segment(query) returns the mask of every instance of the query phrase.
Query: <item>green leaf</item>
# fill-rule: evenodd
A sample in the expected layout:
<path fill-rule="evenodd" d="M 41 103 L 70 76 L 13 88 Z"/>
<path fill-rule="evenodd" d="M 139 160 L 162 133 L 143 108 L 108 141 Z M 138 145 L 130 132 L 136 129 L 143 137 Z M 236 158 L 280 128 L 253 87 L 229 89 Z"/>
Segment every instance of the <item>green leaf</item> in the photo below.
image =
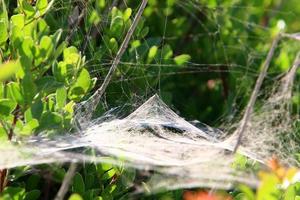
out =
<path fill-rule="evenodd" d="M 244 185 L 240 185 L 239 187 L 240 191 L 241 189 L 242 195 L 239 195 L 243 197 L 240 199 L 255 200 L 255 195 L 251 188 L 248 187 Z"/>
<path fill-rule="evenodd" d="M 21 93 L 20 86 L 17 82 L 11 82 L 7 84 L 7 88 L 8 92 L 12 99 L 20 105 L 24 105 L 24 99 Z"/>
<path fill-rule="evenodd" d="M 143 30 L 139 32 L 139 37 L 141 38 L 145 38 L 148 34 L 150 29 L 148 28 L 150 27 L 146 27 L 142 29 Z"/>
<path fill-rule="evenodd" d="M 43 111 L 43 102 L 39 99 L 37 100 L 35 100 L 31 106 L 31 113 L 32 117 L 36 119 L 40 119 L 41 116 Z"/>
<path fill-rule="evenodd" d="M 129 20 L 132 13 L 132 9 L 131 8 L 127 8 L 124 12 L 123 15 L 123 19 L 125 22 Z"/>
<path fill-rule="evenodd" d="M 109 185 L 102 191 L 101 196 L 105 199 L 109 199 L 113 200 L 114 199 L 113 196 L 113 192 L 116 190 L 117 186 L 116 184 L 112 184 L 114 185 Z"/>
<path fill-rule="evenodd" d="M 46 14 L 44 13 L 46 12 L 48 5 L 48 0 L 37 0 L 36 6 L 40 13 L 40 15 Z"/>
<path fill-rule="evenodd" d="M 25 26 L 25 18 L 23 14 L 16 14 L 18 15 L 13 15 L 11 18 L 11 25 L 14 26 L 15 26 L 21 29 L 22 28 Z"/>
<path fill-rule="evenodd" d="M 48 59 L 51 55 L 52 54 L 54 49 L 54 45 L 52 39 L 48 36 L 43 36 L 41 39 L 40 43 L 39 47 L 40 45 L 40 54 L 39 56 L 42 61 L 44 61 Z"/>
<path fill-rule="evenodd" d="M 141 18 L 137 26 L 135 32 L 134 30 L 134 35 L 139 36 L 141 35 L 141 31 L 143 30 L 145 22 L 145 19 L 143 18 Z M 154 44 L 150 44 L 149 42 L 149 46 L 152 46 Z"/>
<path fill-rule="evenodd" d="M 25 193 L 25 189 L 20 187 L 6 187 L 2 193 L 1 195 L 4 196 L 8 196 L 9 198 L 7 199 L 14 200 L 18 200 L 23 199 L 23 197 Z"/>
<path fill-rule="evenodd" d="M 73 114 L 74 110 L 75 102 L 71 101 L 67 104 L 66 104 L 65 108 L 64 106 L 65 111 L 71 114 Z"/>
<path fill-rule="evenodd" d="M 36 94 L 36 86 L 31 75 L 30 74 L 26 74 L 21 82 L 21 90 L 26 104 L 27 104 L 31 105 L 34 97 Z"/>
<path fill-rule="evenodd" d="M 3 98 L 4 96 L 4 91 L 5 93 L 4 88 L 5 86 L 4 85 L 1 81 L 0 83 L 0 98 Z"/>
<path fill-rule="evenodd" d="M 111 36 L 116 38 L 120 38 L 120 36 L 121 36 L 123 32 L 123 28 L 124 22 L 122 14 L 116 7 L 113 7 L 112 12 L 111 10 L 112 16 L 112 18 L 110 26 L 110 30 Z"/>
<path fill-rule="evenodd" d="M 60 167 L 56 168 L 55 168 L 53 173 L 53 177 L 56 182 L 61 182 L 63 181 L 66 174 L 66 172 L 64 168 Z"/>
<path fill-rule="evenodd" d="M 191 58 L 191 56 L 186 54 L 181 54 L 183 55 L 176 56 L 174 59 L 175 63 L 178 65 L 182 65 L 188 62 Z"/>
<path fill-rule="evenodd" d="M 110 49 L 111 53 L 116 54 L 118 50 L 118 43 L 116 39 L 115 38 L 111 38 L 109 41 L 109 51 Z"/>
<path fill-rule="evenodd" d="M 103 9 L 104 8 L 106 4 L 106 0 L 96 0 L 96 6 L 99 10 L 99 11 Z"/>
<path fill-rule="evenodd" d="M 149 51 L 147 61 L 149 63 L 151 63 L 155 57 L 157 53 L 158 49 L 158 47 L 156 46 L 152 46 Z"/>
<path fill-rule="evenodd" d="M 88 90 L 90 86 L 91 80 L 89 73 L 86 69 L 82 69 L 75 83 L 70 89 L 68 93 L 68 97 L 70 100 L 79 101 L 85 94 Z"/>
<path fill-rule="evenodd" d="M 24 118 L 26 123 L 27 123 L 33 119 L 31 110 L 29 107 L 24 113 Z"/>
<path fill-rule="evenodd" d="M 93 10 L 90 14 L 88 20 L 88 22 L 90 26 L 93 25 L 97 25 L 101 20 L 101 19 L 99 15 L 96 10 Z"/>
<path fill-rule="evenodd" d="M 47 95 L 56 91 L 56 89 L 63 86 L 63 83 L 57 81 L 54 77 L 50 76 L 45 76 L 35 81 L 35 83 L 37 86 L 37 90 L 46 94 L 43 95 Z"/>
<path fill-rule="evenodd" d="M 35 10 L 32 5 L 31 5 L 26 1 L 28 0 L 22 0 L 21 4 L 21 8 L 24 12 L 27 18 L 29 19 L 33 18 L 35 14 Z"/>
<path fill-rule="evenodd" d="M 48 111 L 48 112 L 43 113 L 41 118 L 40 123 L 39 130 L 51 130 L 61 128 L 62 123 L 63 119 L 63 118 L 59 113 L 53 112 Z"/>
<path fill-rule="evenodd" d="M 115 190 L 116 190 L 117 186 L 116 184 L 111 184 L 113 185 L 110 185 L 105 188 L 105 192 L 112 194 Z"/>
<path fill-rule="evenodd" d="M 65 49 L 64 48 L 63 54 L 64 58 L 66 58 L 70 57 L 74 54 L 78 54 L 78 51 L 76 47 L 72 46 L 70 47 L 69 47 Z"/>
<path fill-rule="evenodd" d="M 103 163 L 97 166 L 99 167 L 97 168 L 98 172 L 102 175 L 101 179 L 103 180 L 107 180 L 112 178 L 117 172 L 116 169 L 112 166 L 114 165 Z"/>
<path fill-rule="evenodd" d="M 67 44 L 64 40 L 60 45 L 58 45 L 54 53 L 54 58 L 56 59 L 62 54 L 64 49 L 66 48 Z M 57 42 L 56 45 L 58 44 Z"/>
<path fill-rule="evenodd" d="M 74 110 L 75 102 L 71 101 L 64 107 L 64 127 L 68 128 L 70 125 L 72 121 Z"/>
<path fill-rule="evenodd" d="M 11 61 L 1 64 L 0 65 L 0 82 L 3 81 L 7 80 L 8 79 L 15 74 L 18 70 L 20 66 L 19 62 L 17 61 Z"/>
<path fill-rule="evenodd" d="M 67 199 L 70 200 L 83 200 L 82 197 L 78 194 L 73 194 Z"/>
<path fill-rule="evenodd" d="M 17 104 L 9 99 L 0 99 L 0 117 L 3 116 L 1 117 L 6 117 L 13 112 L 17 105 Z"/>
<path fill-rule="evenodd" d="M 83 195 L 85 191 L 85 185 L 82 177 L 80 173 L 76 173 L 73 179 L 72 191 L 79 194 Z"/>
<path fill-rule="evenodd" d="M 71 68 L 73 68 L 73 65 L 67 65 L 67 63 L 60 61 L 62 62 L 56 63 L 54 64 L 52 69 L 55 79 L 59 82 L 66 82 L 68 75 L 68 68 L 70 73 L 70 71 L 75 71 Z"/>
<path fill-rule="evenodd" d="M 8 140 L 8 136 L 6 130 L 2 127 L 0 125 L 0 142 L 7 141 Z"/>
<path fill-rule="evenodd" d="M 4 45 L 6 42 L 8 38 L 8 27 L 6 22 L 2 19 L 0 19 L 0 46 Z"/>
<path fill-rule="evenodd" d="M 39 183 L 41 182 L 41 176 L 36 174 L 33 174 L 27 179 L 26 184 L 26 190 L 29 191 L 34 190 L 39 187 Z"/>
<path fill-rule="evenodd" d="M 33 133 L 36 128 L 38 128 L 39 124 L 38 120 L 34 119 L 30 120 L 27 124 L 26 122 L 21 129 L 21 130 L 19 134 L 25 136 L 29 136 Z"/>
<path fill-rule="evenodd" d="M 11 34 L 10 40 L 11 40 L 14 47 L 17 48 L 21 45 L 22 41 L 23 41 L 24 35 L 23 29 L 25 24 L 25 18 L 23 14 L 19 14 L 17 15 L 13 15 L 11 18 L 11 24 L 10 29 L 11 27 L 11 31 L 10 36 Z"/>
<path fill-rule="evenodd" d="M 36 48 L 33 39 L 30 37 L 24 37 L 24 41 L 23 41 L 21 46 L 20 53 L 23 59 L 27 59 L 26 64 L 27 65 L 22 67 L 25 69 L 30 70 L 32 63 L 31 65 L 33 58 L 34 60 L 34 56 L 36 53 Z M 31 63 L 30 64 L 30 65 L 27 64 Z"/>
<path fill-rule="evenodd" d="M 8 25 L 8 15 L 6 5 L 4 0 L 0 0 L 0 22 L 2 19 L 5 23 L 8 28 L 9 23 Z"/>
<path fill-rule="evenodd" d="M 257 200 L 278 200 L 281 194 L 281 193 L 277 186 L 278 184 L 278 178 L 276 175 L 272 174 L 267 174 L 264 176 L 264 180 L 260 183 L 260 186 L 257 191 Z"/>
<path fill-rule="evenodd" d="M 91 79 L 91 81 L 88 91 L 90 91 L 95 87 L 97 80 L 97 78 L 95 77 Z"/>
<path fill-rule="evenodd" d="M 59 41 L 61 37 L 63 31 L 61 30 L 63 29 L 58 29 L 51 37 L 53 41 L 55 48 L 59 43 Z"/>
<path fill-rule="evenodd" d="M 66 87 L 61 87 L 57 89 L 56 92 L 56 97 L 57 107 L 60 109 L 64 107 L 66 103 L 67 96 L 67 92 L 65 88 Z"/>
<path fill-rule="evenodd" d="M 41 193 L 39 190 L 33 190 L 31 191 L 26 193 L 24 200 L 36 200 L 40 197 Z"/>
<path fill-rule="evenodd" d="M 173 51 L 170 46 L 171 45 L 165 45 L 164 47 L 163 45 L 162 52 L 162 56 L 164 60 L 166 60 L 170 59 L 173 55 Z"/>
<path fill-rule="evenodd" d="M 78 69 L 81 58 L 79 54 L 73 53 L 74 54 L 70 54 L 72 55 L 64 59 L 64 61 L 66 65 L 67 73 L 69 77 L 72 76 L 74 76 L 75 71 L 79 70 Z"/>
<path fill-rule="evenodd" d="M 38 37 L 41 36 L 49 35 L 50 33 L 50 28 L 47 23 L 44 19 L 40 18 L 37 23 L 37 27 L 36 28 L 38 33 Z"/>
<path fill-rule="evenodd" d="M 291 185 L 286 189 L 286 191 L 284 196 L 284 200 L 292 200 L 296 199 L 296 196 L 299 195 L 300 195 L 300 183 L 296 183 Z"/>

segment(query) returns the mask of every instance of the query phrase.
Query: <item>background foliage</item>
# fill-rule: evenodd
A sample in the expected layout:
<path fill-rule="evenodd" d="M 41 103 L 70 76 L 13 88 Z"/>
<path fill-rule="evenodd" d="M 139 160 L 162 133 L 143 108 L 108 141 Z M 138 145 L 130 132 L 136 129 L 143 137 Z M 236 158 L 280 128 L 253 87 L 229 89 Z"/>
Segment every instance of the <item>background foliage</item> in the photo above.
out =
<path fill-rule="evenodd" d="M 166 103 L 174 108 L 184 117 L 190 120 L 196 119 L 214 126 L 221 126 L 220 117 L 229 116 L 226 120 L 236 117 L 245 105 L 252 90 L 253 84 L 273 38 L 283 27 L 286 32 L 291 33 L 299 31 L 300 23 L 297 17 L 300 13 L 300 6 L 297 0 L 258 0 L 254 1 L 240 0 L 231 1 L 203 0 L 184 1 L 180 0 L 149 0 L 148 5 L 120 65 L 99 106 L 95 115 L 100 115 L 109 108 L 128 103 L 135 106 L 155 93 L 159 94 Z M 126 1 L 93 0 L 83 1 L 55 0 L 20 0 L 16 1 L 0 0 L 0 140 L 4 141 L 40 134 L 54 135 L 72 131 L 74 104 L 88 98 L 93 91 L 100 86 L 139 6 L 139 1 L 130 0 Z M 108 165 L 83 164 L 75 175 L 72 187 L 69 192 L 70 199 L 128 199 L 127 195 L 133 188 L 128 187 L 128 181 L 137 179 L 134 171 Z M 34 171 L 27 167 L 12 170 L 8 173 L 8 187 L 0 187 L 3 191 L 1 199 L 53 199 L 63 179 L 66 169 L 64 165 L 34 167 Z M 263 176 L 264 183 L 256 194 L 249 188 L 242 186 L 231 192 L 235 199 L 294 199 L 299 192 L 299 184 L 293 185 L 287 190 L 275 188 L 281 180 L 274 171 Z M 289 68 L 300 46 L 297 42 L 284 39 L 276 50 L 266 82 L 271 85 L 277 77 Z M 181 190 L 141 198 L 174 199 L 189 198 Z M 293 100 L 295 109 L 295 114 L 299 114 L 299 92 L 295 91 Z"/>

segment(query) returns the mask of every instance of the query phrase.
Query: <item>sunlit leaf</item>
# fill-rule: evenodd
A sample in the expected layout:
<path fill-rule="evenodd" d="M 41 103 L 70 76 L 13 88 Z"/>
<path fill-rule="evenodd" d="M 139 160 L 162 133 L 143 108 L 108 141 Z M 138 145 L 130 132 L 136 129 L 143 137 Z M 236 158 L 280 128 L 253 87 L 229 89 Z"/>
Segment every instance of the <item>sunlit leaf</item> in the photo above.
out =
<path fill-rule="evenodd" d="M 19 62 L 17 61 L 11 61 L 1 64 L 0 65 L 0 82 L 3 81 L 7 80 L 8 79 L 14 75 L 18 70 L 20 66 Z"/>
<path fill-rule="evenodd" d="M 181 54 L 183 55 L 176 56 L 174 59 L 175 63 L 178 65 L 182 65 L 188 62 L 191 58 L 191 56 L 186 54 Z"/>
<path fill-rule="evenodd" d="M 130 17 L 132 13 L 132 9 L 131 8 L 127 8 L 124 12 L 123 15 L 123 19 L 125 22 L 130 19 Z"/>
<path fill-rule="evenodd" d="M 58 88 L 56 91 L 56 100 L 58 108 L 60 108 L 60 109 L 64 107 L 66 102 L 67 96 L 67 92 L 65 88 L 66 87 L 60 87 L 62 88 Z"/>
<path fill-rule="evenodd" d="M 79 101 L 85 94 L 88 90 L 90 86 L 91 80 L 89 73 L 86 69 L 82 69 L 75 83 L 70 89 L 68 93 L 69 100 L 70 99 L 75 101 Z"/>
<path fill-rule="evenodd" d="M 34 17 L 35 14 L 35 10 L 32 5 L 31 5 L 26 1 L 28 0 L 21 0 L 21 7 L 25 14 L 28 19 L 29 17 L 29 19 Z"/>
<path fill-rule="evenodd" d="M 149 63 L 152 62 L 156 55 L 158 50 L 158 47 L 156 46 L 152 46 L 149 51 L 148 56 L 147 62 Z"/>
<path fill-rule="evenodd" d="M 47 9 L 48 5 L 48 0 L 37 0 L 36 6 L 40 13 L 40 15 L 43 15 Z"/>
<path fill-rule="evenodd" d="M 69 200 L 83 200 L 81 196 L 80 195 L 75 193 L 76 194 L 72 194 L 68 199 Z"/>
<path fill-rule="evenodd" d="M 7 41 L 8 37 L 8 30 L 7 23 L 5 23 L 5 21 L 1 19 L 0 20 L 0 46 L 2 46 Z"/>
<path fill-rule="evenodd" d="M 17 105 L 17 104 L 9 99 L 0 99 L 0 117 L 3 116 L 1 117 L 6 117 L 14 111 Z"/>
<path fill-rule="evenodd" d="M 48 112 L 43 113 L 41 118 L 40 123 L 39 129 L 41 130 L 45 130 L 49 129 L 51 130 L 55 129 L 60 128 L 62 124 L 63 118 L 59 113 L 53 112 L 48 111 Z"/>

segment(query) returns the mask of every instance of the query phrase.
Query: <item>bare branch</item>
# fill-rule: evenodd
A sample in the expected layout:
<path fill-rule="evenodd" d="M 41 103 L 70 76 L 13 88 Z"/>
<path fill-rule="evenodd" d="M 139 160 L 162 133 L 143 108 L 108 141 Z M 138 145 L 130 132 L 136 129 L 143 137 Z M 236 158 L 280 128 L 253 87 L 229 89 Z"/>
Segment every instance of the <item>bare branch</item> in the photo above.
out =
<path fill-rule="evenodd" d="M 280 33 L 278 36 L 276 36 L 272 43 L 272 45 L 269 51 L 266 59 L 263 65 L 262 71 L 260 72 L 259 77 L 258 77 L 256 82 L 255 87 L 251 95 L 250 99 L 248 103 L 240 125 L 238 129 L 237 128 L 237 133 L 238 137 L 237 142 L 234 148 L 233 152 L 234 154 L 237 150 L 241 142 L 242 137 L 247 127 L 248 122 L 253 109 L 255 103 L 262 84 L 265 77 L 268 69 L 276 48 L 281 37 Z"/>
<path fill-rule="evenodd" d="M 108 73 L 105 78 L 104 81 L 101 86 L 87 101 L 82 104 L 84 111 L 83 109 L 84 115 L 84 119 L 78 119 L 79 121 L 83 120 L 87 121 L 87 120 L 91 119 L 93 111 L 95 110 L 102 96 L 110 82 L 113 75 L 124 53 L 128 46 L 130 40 L 140 20 L 144 10 L 147 4 L 148 0 L 143 0 L 131 25 L 122 43 L 110 68 Z"/>
<path fill-rule="evenodd" d="M 282 89 L 282 93 L 288 98 L 290 98 L 292 94 L 290 89 L 293 87 L 294 80 L 300 63 L 300 52 L 298 52 L 295 59 L 294 60 L 293 65 L 289 70 L 285 77 L 284 78 L 284 83 Z"/>
<path fill-rule="evenodd" d="M 67 193 L 72 180 L 76 172 L 77 167 L 77 163 L 71 163 L 69 168 L 65 176 L 61 186 L 55 198 L 55 200 L 63 200 L 66 194 Z"/>

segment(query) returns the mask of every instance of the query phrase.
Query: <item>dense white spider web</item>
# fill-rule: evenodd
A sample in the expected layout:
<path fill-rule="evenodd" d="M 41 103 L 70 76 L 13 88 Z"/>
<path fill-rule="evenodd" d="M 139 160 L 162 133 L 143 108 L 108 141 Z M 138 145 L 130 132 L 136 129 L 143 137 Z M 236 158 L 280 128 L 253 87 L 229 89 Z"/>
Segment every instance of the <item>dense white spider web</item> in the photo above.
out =
<path fill-rule="evenodd" d="M 80 162 L 84 161 L 107 162 L 117 164 L 124 163 L 128 166 L 146 170 L 153 170 L 157 173 L 148 177 L 152 177 L 147 184 L 148 189 L 155 190 L 163 188 L 174 189 L 184 187 L 193 187 L 198 186 L 218 188 L 230 188 L 236 183 L 244 183 L 254 187 L 258 184 L 254 172 L 241 170 L 233 166 L 235 160 L 235 156 L 232 151 L 236 142 L 235 134 L 225 137 L 223 133 L 209 127 L 197 128 L 173 112 L 158 96 L 154 95 L 132 113 L 123 119 L 99 120 L 94 122 L 78 136 L 61 136 L 60 138 L 50 139 L 36 137 L 27 142 L 26 146 L 1 149 L 2 155 L 0 162 L 1 168 L 9 168 L 18 166 L 67 161 Z M 240 148 L 239 153 L 255 161 L 263 163 L 274 154 L 287 164 L 295 164 L 295 160 L 288 153 L 282 145 L 288 143 L 291 151 L 296 142 L 294 140 L 282 142 L 279 137 L 283 134 L 292 134 L 291 119 L 286 109 L 290 95 L 291 73 L 288 73 L 284 78 L 278 90 L 266 102 L 259 113 L 253 113 L 250 123 Z M 87 147 L 95 149 L 97 153 L 93 156 L 71 151 L 69 150 Z"/>
<path fill-rule="evenodd" d="M 222 131 L 203 124 L 201 127 L 194 125 L 178 115 L 162 101 L 158 94 L 146 99 L 149 95 L 146 91 L 144 95 L 140 95 L 139 102 L 144 101 L 140 106 L 134 106 L 136 110 L 125 116 L 119 117 L 115 110 L 105 113 L 100 117 L 89 122 L 81 122 L 80 126 L 85 127 L 76 134 L 47 138 L 40 136 L 31 138 L 16 145 L 7 144 L 0 146 L 1 153 L 0 168 L 12 168 L 27 165 L 35 165 L 47 163 L 82 162 L 103 162 L 135 168 L 144 171 L 148 171 L 146 184 L 148 189 L 155 191 L 163 188 L 172 189 L 192 187 L 205 187 L 229 189 L 237 183 L 243 183 L 256 187 L 258 183 L 255 171 L 240 169 L 234 165 L 236 157 L 232 152 L 236 143 L 237 135 L 233 130 L 238 128 L 240 121 L 236 120 L 225 124 L 226 128 Z M 280 80 L 276 79 L 270 92 L 266 92 L 269 96 L 263 100 L 259 109 L 252 113 L 238 152 L 252 161 L 264 164 L 270 158 L 275 155 L 286 165 L 298 165 L 293 155 L 297 150 L 297 141 L 295 141 L 293 123 L 299 118 L 291 115 L 290 110 L 294 79 L 297 71 L 298 61 L 296 61 L 289 71 Z M 234 73 L 242 73 L 244 69 L 248 72 L 242 77 L 257 76 L 257 71 L 250 68 L 252 56 L 256 53 L 251 50 L 244 53 L 249 56 L 247 66 L 228 62 L 217 64 L 188 63 L 185 71 L 178 72 L 158 73 L 159 80 L 164 76 L 179 75 L 187 73 L 217 72 L 221 70 L 218 66 L 228 66 L 227 72 Z M 164 64 L 159 60 L 152 64 L 144 64 L 142 65 L 156 68 L 167 67 L 171 69 L 177 67 L 172 64 Z M 136 79 L 146 79 L 150 76 L 133 77 L 130 73 L 126 76 L 111 82 L 124 82 Z M 121 64 L 137 69 L 141 64 L 137 62 L 130 62 L 122 61 Z M 239 21 L 246 26 L 259 26 L 237 19 L 230 15 L 233 20 Z M 179 1 L 178 6 L 184 9 L 188 8 L 184 1 Z M 111 62 L 109 59 L 107 62 L 101 61 L 103 67 L 110 66 Z M 93 155 L 85 153 L 85 149 L 94 149 Z M 213 32 L 208 31 L 201 37 L 209 37 Z M 87 101 L 83 103 L 88 108 L 93 101 Z M 91 72 L 96 75 L 100 72 L 99 68 Z M 225 49 L 223 57 L 227 57 L 225 48 L 231 47 L 221 46 Z M 77 116 L 82 114 L 79 108 Z M 141 186 L 138 190 L 146 190 Z M 154 91 L 149 84 L 149 90 Z M 125 90 L 122 95 L 127 95 Z M 216 26 L 220 25 L 216 21 Z M 88 65 L 92 68 L 96 66 Z M 198 37 L 194 35 L 190 37 Z"/>

